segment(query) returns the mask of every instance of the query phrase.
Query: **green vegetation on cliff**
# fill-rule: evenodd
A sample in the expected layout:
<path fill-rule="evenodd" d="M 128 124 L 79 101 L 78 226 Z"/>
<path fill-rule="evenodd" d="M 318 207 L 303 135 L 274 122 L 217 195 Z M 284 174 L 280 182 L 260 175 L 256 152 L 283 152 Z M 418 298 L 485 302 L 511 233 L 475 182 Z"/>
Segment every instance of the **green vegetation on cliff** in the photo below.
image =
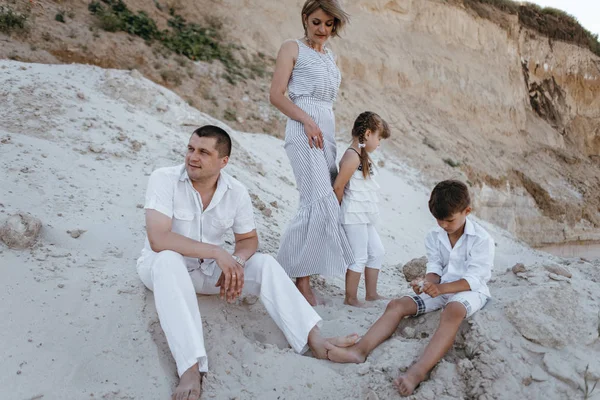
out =
<path fill-rule="evenodd" d="M 593 34 L 582 26 L 575 17 L 559 9 L 548 7 L 541 7 L 532 3 L 524 3 L 508 0 L 463 0 L 464 5 L 475 11 L 480 16 L 486 18 L 490 18 L 489 12 L 484 5 L 487 5 L 508 13 L 518 16 L 520 24 L 552 39 L 573 43 L 580 46 L 589 48 L 595 54 L 600 56 L 600 45 L 598 34 Z"/>

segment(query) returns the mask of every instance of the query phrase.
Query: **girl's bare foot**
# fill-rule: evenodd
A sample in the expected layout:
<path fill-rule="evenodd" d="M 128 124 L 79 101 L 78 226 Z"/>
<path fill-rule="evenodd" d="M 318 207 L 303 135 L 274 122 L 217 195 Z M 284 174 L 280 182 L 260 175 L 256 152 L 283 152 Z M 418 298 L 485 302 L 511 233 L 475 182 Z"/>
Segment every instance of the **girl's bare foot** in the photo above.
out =
<path fill-rule="evenodd" d="M 347 348 L 337 347 L 330 343 L 326 343 L 327 353 L 327 358 L 333 362 L 342 363 L 364 363 L 366 359 L 366 355 L 361 352 L 356 345 Z"/>
<path fill-rule="evenodd" d="M 359 301 L 357 298 L 353 298 L 345 297 L 344 304 L 350 306 L 362 308 L 366 306 L 363 302 Z"/>
<path fill-rule="evenodd" d="M 374 295 L 367 295 L 365 298 L 366 301 L 370 301 L 385 300 L 389 300 L 389 298 L 384 296 L 378 295 L 380 294 L 376 294 Z"/>
<path fill-rule="evenodd" d="M 202 392 L 201 386 L 202 380 L 202 376 L 198 368 L 198 364 L 195 364 L 184 372 L 180 379 L 179 383 L 174 392 L 171 399 L 174 400 L 199 400 Z"/>
<path fill-rule="evenodd" d="M 413 368 L 409 368 L 409 370 L 404 374 L 395 379 L 393 383 L 396 388 L 401 396 L 407 396 L 411 395 L 419 384 L 424 380 L 425 376 L 420 374 L 413 370 Z"/>

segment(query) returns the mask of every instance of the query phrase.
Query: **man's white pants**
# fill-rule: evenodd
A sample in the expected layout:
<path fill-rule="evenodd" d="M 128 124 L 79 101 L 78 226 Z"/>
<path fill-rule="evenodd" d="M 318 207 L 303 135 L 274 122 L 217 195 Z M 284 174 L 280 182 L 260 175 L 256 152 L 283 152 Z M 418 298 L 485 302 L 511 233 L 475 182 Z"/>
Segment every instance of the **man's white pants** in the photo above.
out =
<path fill-rule="evenodd" d="M 201 372 L 206 372 L 208 368 L 207 356 L 204 344 L 202 323 L 196 293 L 207 294 L 218 294 L 220 289 L 215 286 L 222 271 L 217 266 L 211 277 L 198 270 L 188 272 L 184 256 L 172 251 L 161 251 L 141 258 L 138 262 L 138 273 L 144 285 L 154 292 L 156 308 L 161 325 L 176 363 L 179 376 L 197 362 Z M 288 342 L 297 353 L 306 352 L 308 333 L 322 320 L 300 293 L 282 268 L 273 257 L 257 253 L 247 260 L 244 270 L 245 283 L 243 293 L 248 294 L 259 295 L 260 299 L 271 317 L 284 334 Z"/>

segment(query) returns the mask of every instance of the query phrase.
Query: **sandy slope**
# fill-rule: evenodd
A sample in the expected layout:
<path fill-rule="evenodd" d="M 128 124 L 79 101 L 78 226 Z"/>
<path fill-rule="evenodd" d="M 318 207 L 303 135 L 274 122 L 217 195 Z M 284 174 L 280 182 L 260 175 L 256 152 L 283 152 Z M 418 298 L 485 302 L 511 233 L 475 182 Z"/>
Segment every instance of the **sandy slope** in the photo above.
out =
<path fill-rule="evenodd" d="M 142 203 L 148 174 L 155 168 L 181 163 L 188 136 L 195 126 L 219 122 L 187 105 L 181 98 L 135 73 L 84 66 L 47 65 L 0 61 L 0 219 L 19 211 L 29 212 L 43 221 L 42 237 L 32 249 L 20 252 L 0 246 L 0 338 L 0 357 L 3 361 L 0 376 L 0 399 L 166 399 L 176 382 L 174 365 L 157 319 L 152 296 L 137 279 L 134 264 L 144 239 Z M 599 334 L 600 262 L 557 258 L 530 249 L 501 229 L 485 223 L 497 242 L 496 268 L 491 288 L 495 299 L 462 328 L 456 346 L 422 386 L 414 398 L 536 398 L 569 399 L 582 397 L 583 373 L 588 363 L 590 380 L 600 379 L 600 347 Z M 439 318 L 437 313 L 406 322 L 415 332 L 398 330 L 398 334 L 375 351 L 364 365 L 338 365 L 294 354 L 261 305 L 251 298 L 231 307 L 213 297 L 199 296 L 211 369 L 206 381 L 204 398 L 231 399 L 299 399 L 394 398 L 390 381 L 418 355 Z M 382 293 L 393 297 L 410 292 L 397 265 L 424 254 L 423 236 L 434 223 L 425 205 L 429 188 L 421 187 L 419 172 L 409 168 L 384 146 L 376 158 L 384 163 L 381 176 L 383 221 L 380 231 L 387 253 L 381 280 Z M 283 227 L 296 208 L 297 194 L 281 140 L 266 135 L 232 132 L 235 143 L 229 172 L 247 185 L 254 197 L 262 252 L 275 253 Z M 343 283 L 341 279 L 317 280 L 317 287 L 330 304 L 316 308 L 325 320 L 323 330 L 328 334 L 363 333 L 385 308 L 384 301 L 362 311 L 342 306 Z M 570 279 L 550 274 L 542 265 L 566 265 L 574 276 Z M 518 276 L 507 270 L 517 262 L 525 263 L 527 271 Z M 74 239 L 66 231 L 79 229 L 87 232 Z"/>

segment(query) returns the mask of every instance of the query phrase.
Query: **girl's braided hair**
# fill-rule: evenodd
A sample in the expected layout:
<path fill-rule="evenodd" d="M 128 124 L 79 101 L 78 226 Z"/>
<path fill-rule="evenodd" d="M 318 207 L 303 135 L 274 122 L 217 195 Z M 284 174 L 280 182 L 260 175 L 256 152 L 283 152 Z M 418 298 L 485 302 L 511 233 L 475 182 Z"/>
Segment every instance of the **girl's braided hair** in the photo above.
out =
<path fill-rule="evenodd" d="M 367 130 L 371 131 L 371 134 L 378 132 L 381 139 L 386 139 L 390 137 L 390 131 L 389 126 L 386 121 L 381 118 L 378 114 L 370 111 L 365 111 L 358 116 L 354 123 L 352 131 L 352 137 L 358 138 L 359 144 L 364 144 Z M 371 160 L 366 149 L 362 147 L 359 154 L 362 168 L 363 175 L 365 179 L 370 176 Z"/>

